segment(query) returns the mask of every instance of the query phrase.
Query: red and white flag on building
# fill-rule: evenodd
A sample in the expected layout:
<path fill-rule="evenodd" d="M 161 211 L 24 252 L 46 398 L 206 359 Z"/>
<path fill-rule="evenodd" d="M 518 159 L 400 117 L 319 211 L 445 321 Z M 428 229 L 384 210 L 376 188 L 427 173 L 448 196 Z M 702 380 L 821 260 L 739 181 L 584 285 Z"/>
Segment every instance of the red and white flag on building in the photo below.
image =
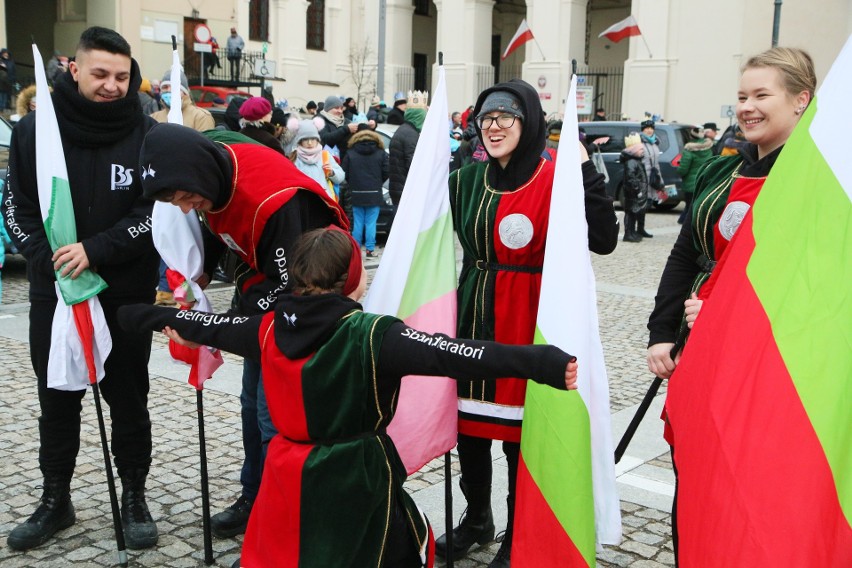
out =
<path fill-rule="evenodd" d="M 629 37 L 642 35 L 636 20 L 631 14 L 625 19 L 611 26 L 599 34 L 599 37 L 605 37 L 614 43 L 617 43 L 622 40 Z"/>
<path fill-rule="evenodd" d="M 517 31 L 510 41 L 509 44 L 501 57 L 501 60 L 505 60 L 510 54 L 522 45 L 535 38 L 525 19 L 520 24 Z"/>

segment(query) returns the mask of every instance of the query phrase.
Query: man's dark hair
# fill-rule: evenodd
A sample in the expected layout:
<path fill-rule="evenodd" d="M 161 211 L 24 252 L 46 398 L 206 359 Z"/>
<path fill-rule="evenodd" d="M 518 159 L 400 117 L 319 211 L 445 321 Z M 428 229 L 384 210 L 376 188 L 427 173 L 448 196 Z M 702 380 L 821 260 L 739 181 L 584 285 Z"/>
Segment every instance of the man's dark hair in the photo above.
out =
<path fill-rule="evenodd" d="M 87 52 L 93 50 L 100 50 L 115 54 L 120 54 L 131 58 L 131 48 L 129 44 L 120 34 L 113 30 L 98 26 L 94 26 L 87 29 L 81 34 L 79 42 L 77 46 L 77 50 Z"/>

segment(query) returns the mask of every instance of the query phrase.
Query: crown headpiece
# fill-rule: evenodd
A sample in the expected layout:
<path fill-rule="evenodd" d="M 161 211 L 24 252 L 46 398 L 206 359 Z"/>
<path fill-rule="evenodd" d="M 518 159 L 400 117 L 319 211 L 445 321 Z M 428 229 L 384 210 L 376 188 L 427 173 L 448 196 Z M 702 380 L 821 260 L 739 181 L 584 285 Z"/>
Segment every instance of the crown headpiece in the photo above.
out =
<path fill-rule="evenodd" d="M 427 108 L 429 93 L 426 91 L 409 91 L 407 101 L 407 108 L 421 108 L 425 109 Z"/>
<path fill-rule="evenodd" d="M 625 147 L 630 147 L 634 145 L 640 144 L 642 143 L 640 135 L 637 133 L 632 133 L 624 138 Z"/>

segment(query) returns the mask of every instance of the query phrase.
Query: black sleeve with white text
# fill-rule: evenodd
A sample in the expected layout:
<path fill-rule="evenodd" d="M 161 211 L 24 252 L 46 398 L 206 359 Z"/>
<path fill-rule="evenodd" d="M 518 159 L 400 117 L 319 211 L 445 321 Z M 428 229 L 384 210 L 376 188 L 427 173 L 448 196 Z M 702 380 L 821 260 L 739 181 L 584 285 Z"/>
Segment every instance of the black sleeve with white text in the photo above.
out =
<path fill-rule="evenodd" d="M 167 326 L 177 331 L 184 339 L 226 351 L 256 361 L 260 361 L 260 348 L 258 336 L 263 315 L 249 317 L 227 314 L 217 314 L 155 306 L 144 304 L 133 304 L 118 307 L 118 317 L 120 325 L 128 331 L 161 331 Z"/>
<path fill-rule="evenodd" d="M 413 329 L 402 323 L 394 323 L 383 336 L 378 366 L 378 373 L 389 376 L 421 375 L 434 376 L 446 376 L 459 380 L 484 380 L 511 377 L 523 377 L 565 391 L 565 370 L 572 356 L 553 346 L 545 345 L 509 345 L 488 341 L 465 339 L 454 339 L 442 334 L 430 334 Z"/>

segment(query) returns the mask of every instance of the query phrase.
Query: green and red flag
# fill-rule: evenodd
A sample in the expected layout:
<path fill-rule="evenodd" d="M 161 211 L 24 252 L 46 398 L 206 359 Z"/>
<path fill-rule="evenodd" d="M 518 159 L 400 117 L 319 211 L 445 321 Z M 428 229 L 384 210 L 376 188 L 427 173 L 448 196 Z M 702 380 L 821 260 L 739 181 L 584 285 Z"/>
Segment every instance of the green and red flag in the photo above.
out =
<path fill-rule="evenodd" d="M 560 145 L 554 178 L 536 329 L 536 343 L 555 345 L 577 357 L 579 366 L 578 391 L 557 391 L 529 381 L 527 386 L 521 444 L 511 563 L 516 567 L 595 567 L 596 541 L 601 544 L 617 544 L 621 538 L 620 504 L 616 491 L 613 446 L 611 433 L 608 384 L 598 326 L 595 280 L 590 258 L 582 176 L 576 145 L 565 142 Z M 576 110 L 565 113 L 563 131 L 577 132 Z M 567 100 L 576 100 L 576 80 L 574 76 Z"/>
<path fill-rule="evenodd" d="M 82 390 L 104 377 L 104 363 L 112 347 L 111 339 L 97 294 L 107 287 L 106 282 L 90 269 L 83 270 L 76 279 L 61 275 L 62 267 L 55 272 L 58 302 L 53 319 L 47 381 L 48 387 L 60 390 Z M 44 70 L 43 60 L 36 46 L 32 44 L 36 85 L 36 174 L 40 207 L 47 239 L 53 251 L 63 246 L 78 242 L 73 204 L 59 128 Z"/>
<path fill-rule="evenodd" d="M 666 409 L 674 432 L 675 462 L 679 475 L 677 510 L 680 562 L 684 566 L 714 565 L 719 566 L 852 566 L 852 337 L 852 162 L 848 157 L 846 134 L 852 125 L 848 108 L 848 93 L 852 91 L 852 39 L 837 59 L 817 96 L 790 137 L 750 211 L 744 219 L 717 269 L 715 286 L 704 304 L 678 367 L 670 382 Z"/>

